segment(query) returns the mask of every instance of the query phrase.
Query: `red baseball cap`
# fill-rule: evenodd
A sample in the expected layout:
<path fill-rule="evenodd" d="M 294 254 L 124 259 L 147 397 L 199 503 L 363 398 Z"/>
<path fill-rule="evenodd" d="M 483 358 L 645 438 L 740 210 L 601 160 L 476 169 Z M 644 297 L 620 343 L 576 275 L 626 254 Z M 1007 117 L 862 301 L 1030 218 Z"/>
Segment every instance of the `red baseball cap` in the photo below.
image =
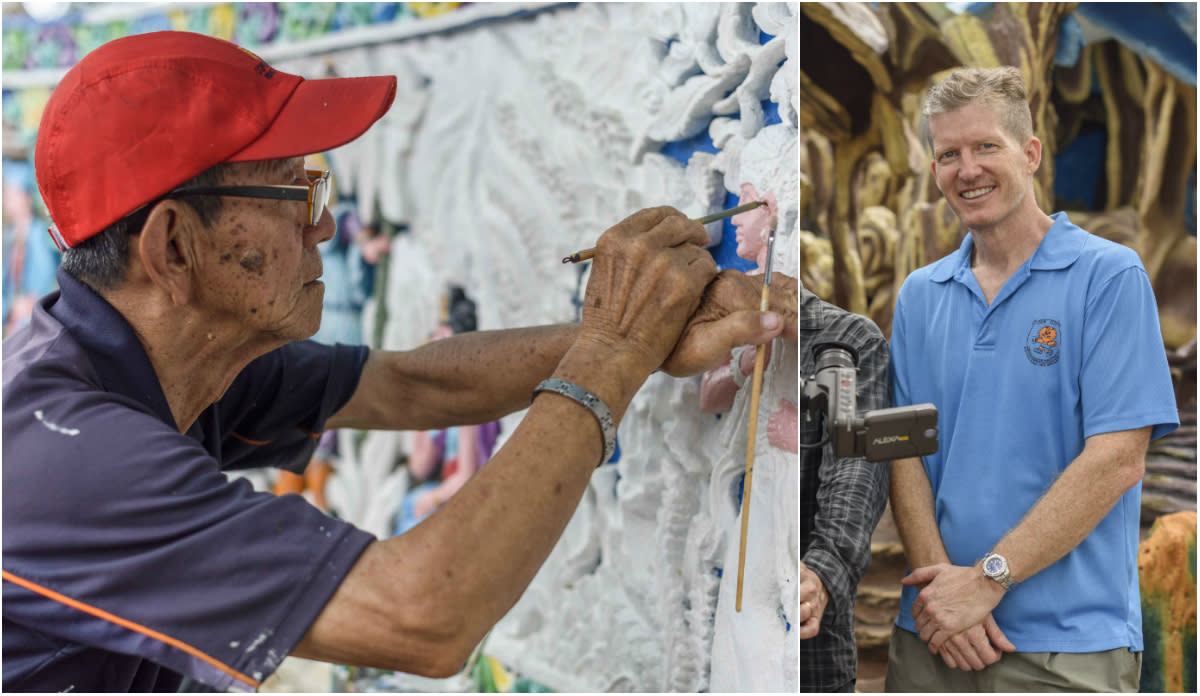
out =
<path fill-rule="evenodd" d="M 65 74 L 44 108 L 35 146 L 35 170 L 39 189 L 57 229 L 50 230 L 60 248 L 73 246 L 216 164 L 301 156 L 335 148 L 360 136 L 391 107 L 396 91 L 395 76 L 311 80 L 275 70 L 257 56 L 231 42 L 196 33 L 160 31 L 116 39 L 93 50 Z"/>

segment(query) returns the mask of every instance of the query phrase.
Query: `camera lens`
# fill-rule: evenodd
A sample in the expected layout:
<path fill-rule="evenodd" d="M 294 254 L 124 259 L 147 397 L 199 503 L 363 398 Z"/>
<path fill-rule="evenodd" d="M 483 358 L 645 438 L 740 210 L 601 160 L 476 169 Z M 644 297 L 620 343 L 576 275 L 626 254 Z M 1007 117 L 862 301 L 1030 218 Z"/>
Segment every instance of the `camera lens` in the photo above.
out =
<path fill-rule="evenodd" d="M 813 352 L 816 363 L 816 370 L 819 372 L 824 369 L 832 367 L 838 367 L 855 368 L 857 357 L 851 348 L 842 344 L 824 343 L 814 347 Z"/>

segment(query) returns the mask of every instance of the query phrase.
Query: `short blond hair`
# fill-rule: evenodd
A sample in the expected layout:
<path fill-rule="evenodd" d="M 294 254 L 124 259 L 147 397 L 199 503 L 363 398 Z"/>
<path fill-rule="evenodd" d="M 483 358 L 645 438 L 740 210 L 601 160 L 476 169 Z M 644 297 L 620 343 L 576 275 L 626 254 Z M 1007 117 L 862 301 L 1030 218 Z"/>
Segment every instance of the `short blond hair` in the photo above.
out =
<path fill-rule="evenodd" d="M 1033 125 L 1024 80 L 1019 70 L 1011 65 L 993 68 L 959 68 L 929 89 L 922 107 L 920 130 L 924 141 L 932 150 L 932 135 L 930 124 L 932 117 L 954 111 L 973 103 L 991 104 L 999 107 L 1001 125 L 1010 136 L 1023 143 L 1033 135 Z"/>

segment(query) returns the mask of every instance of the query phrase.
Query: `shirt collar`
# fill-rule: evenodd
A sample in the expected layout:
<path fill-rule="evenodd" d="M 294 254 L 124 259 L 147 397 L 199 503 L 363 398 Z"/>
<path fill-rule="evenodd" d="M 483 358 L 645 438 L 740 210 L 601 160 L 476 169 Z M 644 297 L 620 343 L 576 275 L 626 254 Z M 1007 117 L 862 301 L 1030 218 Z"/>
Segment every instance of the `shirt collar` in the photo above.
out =
<path fill-rule="evenodd" d="M 106 391 L 123 395 L 147 407 L 158 417 L 173 427 L 177 427 L 157 376 L 140 341 L 123 315 L 90 288 L 59 268 L 57 272 L 57 279 L 60 290 L 58 299 L 47 309 L 85 350 Z"/>
<path fill-rule="evenodd" d="M 1054 221 L 1028 263 L 1031 270 L 1058 270 L 1071 266 L 1079 256 L 1088 235 L 1086 231 L 1070 222 L 1066 212 L 1059 212 L 1049 216 Z M 957 250 L 933 264 L 930 273 L 930 279 L 935 282 L 944 282 L 970 270 L 970 261 L 973 248 L 973 234 L 968 232 Z"/>

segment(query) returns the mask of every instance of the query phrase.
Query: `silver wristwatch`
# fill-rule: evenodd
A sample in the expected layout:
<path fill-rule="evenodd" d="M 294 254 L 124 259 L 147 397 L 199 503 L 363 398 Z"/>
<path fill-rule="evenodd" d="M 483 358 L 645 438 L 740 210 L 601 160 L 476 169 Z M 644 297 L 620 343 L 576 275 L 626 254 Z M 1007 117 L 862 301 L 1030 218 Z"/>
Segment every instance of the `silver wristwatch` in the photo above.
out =
<path fill-rule="evenodd" d="M 994 552 L 989 552 L 982 560 L 982 570 L 985 576 L 999 583 L 1006 591 L 1010 590 L 1015 583 L 1010 573 L 1009 566 L 1006 558 Z"/>

